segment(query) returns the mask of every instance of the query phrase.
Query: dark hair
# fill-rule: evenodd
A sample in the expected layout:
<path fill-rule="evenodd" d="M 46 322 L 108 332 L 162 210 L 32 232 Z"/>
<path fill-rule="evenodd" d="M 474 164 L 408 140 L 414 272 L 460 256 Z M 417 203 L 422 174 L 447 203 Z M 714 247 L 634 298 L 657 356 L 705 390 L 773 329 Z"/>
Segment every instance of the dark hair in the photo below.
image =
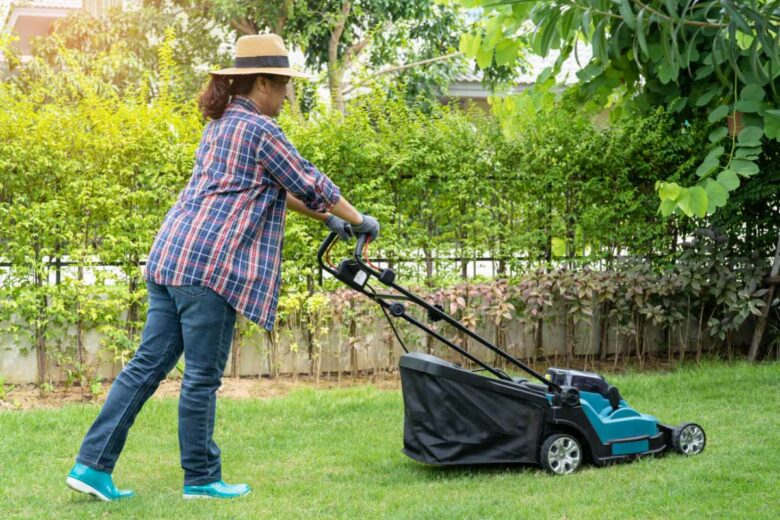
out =
<path fill-rule="evenodd" d="M 260 73 L 262 74 L 254 74 L 227 76 L 223 75 L 212 75 L 210 80 L 206 87 L 201 93 L 199 99 L 199 106 L 201 111 L 206 118 L 217 119 L 221 117 L 232 96 L 239 95 L 245 95 L 250 92 L 257 77 L 261 76 L 272 80 L 281 77 L 277 75 Z"/>

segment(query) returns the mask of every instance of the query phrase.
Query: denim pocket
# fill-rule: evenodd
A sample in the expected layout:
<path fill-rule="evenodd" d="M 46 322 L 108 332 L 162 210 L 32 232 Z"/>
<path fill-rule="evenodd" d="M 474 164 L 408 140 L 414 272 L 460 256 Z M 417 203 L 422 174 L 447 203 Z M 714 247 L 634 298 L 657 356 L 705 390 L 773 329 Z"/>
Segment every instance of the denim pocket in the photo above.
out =
<path fill-rule="evenodd" d="M 207 287 L 202 285 L 184 285 L 182 286 L 169 286 L 169 289 L 176 293 L 192 298 L 197 298 L 203 296 L 211 290 Z"/>

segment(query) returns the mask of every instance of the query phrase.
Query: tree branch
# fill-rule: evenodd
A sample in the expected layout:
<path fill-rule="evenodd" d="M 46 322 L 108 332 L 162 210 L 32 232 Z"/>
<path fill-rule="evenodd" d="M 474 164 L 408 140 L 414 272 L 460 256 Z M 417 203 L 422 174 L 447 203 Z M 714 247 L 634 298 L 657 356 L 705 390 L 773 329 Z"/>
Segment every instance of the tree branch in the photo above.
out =
<path fill-rule="evenodd" d="M 338 57 L 337 50 L 338 52 L 338 44 L 343 33 L 347 18 L 351 9 L 351 4 L 348 0 L 342 7 L 341 16 L 338 20 L 331 34 L 328 49 L 328 60 L 334 67 L 337 63 Z"/>
<path fill-rule="evenodd" d="M 453 53 L 408 64 L 390 67 L 377 72 L 360 82 L 352 85 L 342 93 L 346 94 L 364 85 L 376 77 L 386 74 L 397 72 L 411 68 L 449 59 L 462 55 L 462 51 Z"/>
<path fill-rule="evenodd" d="M 563 2 L 571 7 L 583 11 L 590 11 L 597 14 L 608 17 L 623 20 L 623 17 L 614 13 L 593 8 L 579 4 L 576 0 L 569 0 Z M 632 0 L 640 9 L 645 9 L 650 13 L 657 16 L 665 21 L 674 22 L 673 18 L 660 12 L 645 4 L 640 0 Z M 726 28 L 729 24 L 717 24 L 680 19 L 679 22 L 684 25 L 709 28 Z M 518 3 L 518 0 L 513 1 L 501 1 L 494 4 L 486 4 L 485 7 L 511 4 Z"/>
<path fill-rule="evenodd" d="M 371 39 L 370 35 L 366 37 L 357 43 L 351 46 L 345 51 L 342 61 L 344 67 L 348 67 L 349 65 L 362 50 L 367 46 Z"/>
<path fill-rule="evenodd" d="M 232 28 L 245 35 L 251 35 L 258 34 L 258 29 L 256 25 L 253 21 L 245 19 L 239 20 L 234 19 L 230 21 L 230 25 Z"/>
<path fill-rule="evenodd" d="M 281 35 L 283 31 L 289 16 L 291 4 L 292 0 L 285 0 L 280 10 L 280 14 L 274 25 L 273 29 L 275 34 Z"/>
<path fill-rule="evenodd" d="M 640 0 L 633 0 L 636 5 L 654 15 L 658 16 L 660 18 L 670 22 L 676 21 L 671 17 L 660 12 L 645 4 Z M 680 19 L 679 22 L 681 24 L 699 27 L 712 28 L 724 28 L 728 27 L 728 24 L 716 24 Z"/>

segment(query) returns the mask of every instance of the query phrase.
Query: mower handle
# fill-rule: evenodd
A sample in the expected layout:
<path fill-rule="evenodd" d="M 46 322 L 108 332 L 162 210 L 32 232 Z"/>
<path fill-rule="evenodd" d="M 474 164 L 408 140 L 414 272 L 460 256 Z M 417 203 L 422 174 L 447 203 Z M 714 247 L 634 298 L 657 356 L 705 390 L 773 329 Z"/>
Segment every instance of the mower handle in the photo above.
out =
<path fill-rule="evenodd" d="M 360 266 L 375 275 L 375 276 L 379 276 L 381 274 L 377 270 L 370 266 L 366 264 L 363 260 L 364 253 L 364 249 L 368 244 L 370 242 L 370 238 L 368 234 L 364 233 L 358 235 L 354 256 Z"/>
<path fill-rule="evenodd" d="M 427 310 L 435 316 L 460 330 L 544 383 L 551 391 L 560 392 L 562 387 L 548 380 L 542 375 L 489 342 L 466 327 L 456 320 L 406 289 L 394 283 L 391 277 L 389 282 L 383 281 L 382 273 L 362 260 L 365 247 L 370 241 L 368 234 L 360 234 L 357 239 L 354 257 L 360 268 L 376 277 L 386 285 L 390 286 L 407 299 Z M 478 364 L 495 375 L 500 379 L 512 379 L 508 375 L 504 374 L 462 350 L 456 345 L 407 314 L 403 312 L 403 306 L 399 316 L 430 334 Z M 319 248 L 317 256 L 320 266 L 329 273 L 337 277 L 338 272 L 322 259 L 338 237 L 337 233 L 331 232 Z M 384 307 L 390 306 L 376 295 L 368 292 L 357 286 L 356 290 L 372 299 Z"/>
<path fill-rule="evenodd" d="M 339 238 L 336 232 L 331 231 L 319 247 L 317 254 L 318 262 L 323 269 L 333 275 L 336 271 L 323 261 L 323 257 L 326 253 Z M 354 257 L 360 266 L 378 277 L 381 273 L 370 266 L 366 265 L 363 261 L 363 251 L 368 242 L 369 235 L 366 233 L 358 234 Z"/>

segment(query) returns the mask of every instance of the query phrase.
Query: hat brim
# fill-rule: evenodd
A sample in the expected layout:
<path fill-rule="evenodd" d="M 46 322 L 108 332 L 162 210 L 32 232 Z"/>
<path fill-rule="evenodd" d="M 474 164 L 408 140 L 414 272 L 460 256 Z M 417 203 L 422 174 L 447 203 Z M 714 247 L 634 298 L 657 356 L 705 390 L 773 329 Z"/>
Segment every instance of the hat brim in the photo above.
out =
<path fill-rule="evenodd" d="M 263 73 L 300 78 L 311 80 L 315 78 L 313 75 L 288 68 L 228 68 L 214 71 L 209 71 L 209 74 L 216 75 L 232 76 L 233 75 L 245 75 Z"/>

